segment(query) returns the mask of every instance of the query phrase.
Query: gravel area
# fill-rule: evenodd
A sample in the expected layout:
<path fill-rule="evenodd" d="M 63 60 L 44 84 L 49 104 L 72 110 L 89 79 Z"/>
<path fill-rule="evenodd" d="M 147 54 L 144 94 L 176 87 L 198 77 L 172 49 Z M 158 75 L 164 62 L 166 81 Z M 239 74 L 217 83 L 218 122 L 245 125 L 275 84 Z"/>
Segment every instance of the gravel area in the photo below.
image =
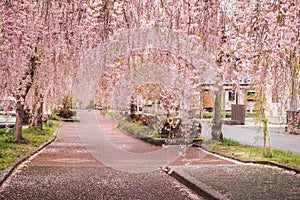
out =
<path fill-rule="evenodd" d="M 168 199 L 202 199 L 187 188 L 163 172 L 157 171 L 149 173 L 140 173 L 134 174 L 121 172 L 105 167 L 96 166 L 92 167 L 74 167 L 70 166 L 66 167 L 60 166 L 31 166 L 11 176 L 2 186 L 0 190 L 0 199 L 3 200 L 52 200 L 65 199 L 63 200 L 94 199 Z"/>
<path fill-rule="evenodd" d="M 274 167 L 250 164 L 251 165 L 224 165 L 190 166 L 177 166 L 172 168 L 176 171 L 179 170 L 195 178 L 213 189 L 218 191 L 226 196 L 230 199 L 242 200 L 243 199 L 276 199 L 280 200 L 285 199 L 300 199 L 300 175 Z"/>

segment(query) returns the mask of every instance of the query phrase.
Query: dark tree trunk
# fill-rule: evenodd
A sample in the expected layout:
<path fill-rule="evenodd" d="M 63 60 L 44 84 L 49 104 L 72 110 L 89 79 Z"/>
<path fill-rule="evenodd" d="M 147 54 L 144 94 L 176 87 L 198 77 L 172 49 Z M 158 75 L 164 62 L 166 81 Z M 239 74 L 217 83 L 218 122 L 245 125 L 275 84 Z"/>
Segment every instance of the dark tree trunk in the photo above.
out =
<path fill-rule="evenodd" d="M 34 113 L 32 121 L 32 126 L 40 130 L 42 130 L 43 118 L 43 95 L 40 94 L 39 96 L 38 92 L 38 88 L 35 88 L 35 101 L 36 103 L 34 107 Z"/>
<path fill-rule="evenodd" d="M 22 136 L 22 130 L 23 120 L 25 115 L 24 106 L 20 101 L 18 101 L 16 107 L 16 114 L 17 112 L 16 119 L 16 123 L 14 127 L 13 134 L 13 139 L 14 143 L 21 143 L 22 139 L 23 139 Z"/>
<path fill-rule="evenodd" d="M 32 85 L 34 78 L 36 67 L 37 63 L 36 65 L 37 57 L 35 56 L 31 56 L 29 64 L 29 69 L 22 78 L 22 80 L 20 82 L 20 87 L 18 93 L 18 94 L 13 95 L 16 97 L 17 103 L 17 107 L 16 112 L 17 114 L 16 119 L 16 123 L 13 132 L 13 141 L 16 143 L 20 143 L 22 140 L 22 129 L 23 121 L 25 116 L 24 103 L 27 95 Z M 24 87 L 22 87 L 23 83 L 24 80 L 28 79 L 29 76 L 29 79 L 27 83 L 26 83 Z"/>
<path fill-rule="evenodd" d="M 37 107 L 35 116 L 33 120 L 32 126 L 40 130 L 43 130 L 42 123 L 43 125 L 43 102 L 41 101 L 42 102 L 38 102 L 38 107 Z"/>
<path fill-rule="evenodd" d="M 214 108 L 214 115 L 212 127 L 212 139 L 218 141 L 223 141 L 222 126 L 221 109 L 222 90 L 222 86 L 218 86 L 217 84 L 215 93 Z"/>

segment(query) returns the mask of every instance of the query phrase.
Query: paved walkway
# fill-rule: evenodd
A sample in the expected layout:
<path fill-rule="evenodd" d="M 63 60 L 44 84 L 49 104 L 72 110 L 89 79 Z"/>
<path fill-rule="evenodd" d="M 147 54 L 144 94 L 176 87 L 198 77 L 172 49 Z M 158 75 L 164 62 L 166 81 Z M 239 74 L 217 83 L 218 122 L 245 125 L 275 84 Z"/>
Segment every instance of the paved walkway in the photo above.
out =
<path fill-rule="evenodd" d="M 173 151 L 147 144 L 140 140 L 127 135 L 115 129 L 115 122 L 109 117 L 104 118 L 91 112 L 81 111 L 81 123 L 65 123 L 56 141 L 21 166 L 0 188 L 0 199 L 79 199 L 204 199 L 196 194 L 206 193 L 209 198 L 218 199 L 299 199 L 300 193 L 300 176 L 290 172 L 279 169 L 259 165 L 243 164 L 221 158 L 205 152 L 198 148 L 189 148 L 177 155 L 177 158 L 168 160 L 154 157 L 151 152 L 172 153 L 167 155 L 173 156 Z M 163 160 L 169 165 L 170 175 L 157 169 Z M 150 153 L 152 157 L 146 158 L 140 155 L 146 156 Z M 100 127 L 100 131 L 95 136 L 95 131 Z M 136 157 L 129 158 L 131 155 L 139 155 Z M 183 182 L 187 186 L 183 185 L 176 180 Z M 123 156 L 115 155 L 116 152 Z"/>
<path fill-rule="evenodd" d="M 81 113 L 81 123 L 64 123 L 57 139 L 50 145 L 21 165 L 4 183 L 0 188 L 0 200 L 21 200 L 70 199 L 130 199 L 203 199 L 190 189 L 159 169 L 157 165 L 155 169 L 151 168 L 146 173 L 145 168 L 145 160 L 125 160 L 114 154 L 108 149 L 102 152 L 105 158 L 119 158 L 118 162 L 112 163 L 111 167 L 106 165 L 107 160 L 98 160 L 100 151 L 92 152 L 95 150 L 111 146 L 115 147 L 121 151 L 135 153 L 155 152 L 157 148 L 140 140 L 127 135 L 114 128 L 114 122 L 109 118 L 105 118 L 100 120 L 99 124 L 103 132 L 94 137 L 95 128 L 99 125 L 93 121 L 93 112 L 85 112 Z M 108 143 L 104 140 L 98 143 L 93 141 L 99 141 L 101 134 L 110 139 L 112 143 Z M 95 148 L 86 143 L 88 138 L 90 138 L 93 144 L 101 145 Z M 127 172 L 128 169 L 136 171 Z M 89 137 L 83 137 L 83 135 L 91 136 Z M 221 164 L 225 162 L 220 159 Z"/>

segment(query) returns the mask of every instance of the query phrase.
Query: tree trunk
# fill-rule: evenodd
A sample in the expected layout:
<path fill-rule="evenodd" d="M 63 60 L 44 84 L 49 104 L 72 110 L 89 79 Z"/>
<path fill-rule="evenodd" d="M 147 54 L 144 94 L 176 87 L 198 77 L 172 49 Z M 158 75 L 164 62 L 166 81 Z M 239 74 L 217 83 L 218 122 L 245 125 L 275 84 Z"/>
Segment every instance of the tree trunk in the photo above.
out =
<path fill-rule="evenodd" d="M 22 128 L 24 116 L 25 114 L 24 109 L 24 105 L 19 101 L 17 101 L 16 110 L 17 115 L 16 116 L 16 123 L 14 127 L 13 134 L 13 139 L 14 143 L 21 143 L 22 139 L 23 139 L 22 136 Z"/>
<path fill-rule="evenodd" d="M 273 152 L 271 140 L 270 135 L 269 128 L 267 132 L 268 141 L 270 149 L 270 155 L 273 156 Z"/>
<path fill-rule="evenodd" d="M 222 126 L 221 109 L 222 90 L 222 86 L 217 85 L 216 88 L 215 94 L 214 107 L 214 115 L 212 127 L 212 139 L 218 141 L 223 141 Z"/>
<path fill-rule="evenodd" d="M 34 113 L 32 122 L 32 126 L 40 130 L 44 129 L 42 128 L 43 120 L 43 95 L 39 95 L 37 91 L 37 88 L 35 88 L 35 92 L 36 100 L 35 98 L 36 105 L 34 109 Z"/>
<path fill-rule="evenodd" d="M 268 132 L 267 128 L 268 130 L 267 122 L 263 121 L 263 143 L 264 147 L 263 145 L 264 155 L 268 154 L 267 153 L 267 152 L 266 148 L 267 149 L 266 145 L 267 147 L 266 143 L 267 139 L 267 130 Z"/>
<path fill-rule="evenodd" d="M 35 115 L 33 121 L 32 126 L 40 130 L 44 129 L 43 128 L 42 126 L 43 122 L 43 102 L 41 101 L 42 102 L 38 102 L 38 107 L 37 107 Z"/>
<path fill-rule="evenodd" d="M 260 90 L 260 103 L 259 107 L 261 115 L 261 120 L 263 124 L 263 131 L 264 149 L 264 155 L 268 154 L 267 153 L 267 139 L 269 144 L 270 150 L 270 155 L 273 156 L 273 152 L 272 149 L 270 136 L 269 132 L 268 123 L 268 118 L 266 117 L 265 110 L 265 101 L 266 103 L 265 95 L 263 87 L 261 87 Z"/>
<path fill-rule="evenodd" d="M 23 84 L 21 80 L 20 82 L 20 87 L 17 94 L 13 95 L 16 97 L 17 103 L 16 108 L 17 106 L 16 113 L 17 113 L 16 118 L 16 123 L 13 132 L 13 139 L 15 143 L 20 143 L 22 140 L 22 127 L 23 121 L 25 114 L 24 107 L 24 103 L 27 95 L 32 85 L 34 78 L 36 67 L 37 64 L 36 63 L 37 58 L 36 56 L 32 56 L 31 55 L 29 64 L 30 68 L 29 69 L 22 78 L 22 80 L 25 80 L 29 78 L 28 82 L 27 82 L 24 87 L 25 88 L 21 87 Z"/>
<path fill-rule="evenodd" d="M 263 131 L 264 147 L 264 155 L 268 154 L 267 153 L 267 139 L 268 141 L 268 142 L 270 150 L 270 155 L 273 156 L 272 146 L 270 137 L 268 125 L 268 121 L 267 118 L 263 118 Z"/>

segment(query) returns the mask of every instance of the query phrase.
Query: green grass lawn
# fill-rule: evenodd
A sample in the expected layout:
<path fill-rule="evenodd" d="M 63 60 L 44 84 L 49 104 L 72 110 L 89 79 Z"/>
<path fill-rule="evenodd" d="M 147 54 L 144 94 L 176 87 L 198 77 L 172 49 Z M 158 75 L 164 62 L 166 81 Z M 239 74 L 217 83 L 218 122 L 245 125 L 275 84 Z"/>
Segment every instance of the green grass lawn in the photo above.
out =
<path fill-rule="evenodd" d="M 265 156 L 263 153 L 263 148 L 251 147 L 252 146 L 243 145 L 233 140 L 224 138 L 224 142 L 218 142 L 214 147 L 213 151 L 217 152 L 218 153 L 232 157 L 234 157 L 244 161 L 273 161 L 300 169 L 300 155 L 297 155 L 290 152 L 286 152 L 279 150 L 273 149 L 273 156 L 271 156 L 268 152 Z"/>
<path fill-rule="evenodd" d="M 37 130 L 35 128 L 31 127 L 28 128 L 23 130 L 23 142 L 20 144 L 14 144 L 13 142 L 12 129 L 1 128 L 0 131 L 0 172 L 6 168 L 12 163 L 18 159 L 19 158 L 36 149 L 45 142 L 49 140 L 53 135 L 54 131 L 57 129 L 58 125 L 57 123 L 50 121 L 47 122 L 47 123 L 43 125 L 43 131 Z"/>

